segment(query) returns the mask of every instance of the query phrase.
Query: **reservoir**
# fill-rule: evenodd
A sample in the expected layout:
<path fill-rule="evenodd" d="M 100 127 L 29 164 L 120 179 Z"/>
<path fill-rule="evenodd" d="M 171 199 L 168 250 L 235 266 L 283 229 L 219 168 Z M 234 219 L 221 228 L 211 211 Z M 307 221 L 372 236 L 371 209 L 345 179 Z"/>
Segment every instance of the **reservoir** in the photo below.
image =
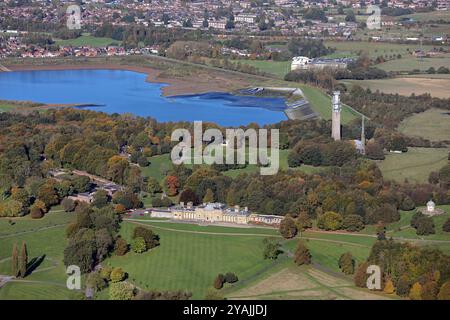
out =
<path fill-rule="evenodd" d="M 54 71 L 21 71 L 0 73 L 0 100 L 17 100 L 56 104 L 92 104 L 101 106 L 89 107 L 87 109 L 109 113 L 131 113 L 135 115 L 154 118 L 160 122 L 175 121 L 205 121 L 214 122 L 223 126 L 233 126 L 246 125 L 252 122 L 262 125 L 275 123 L 287 119 L 283 111 L 286 106 L 283 98 L 240 96 L 217 92 L 169 97 L 163 97 L 160 90 L 165 84 L 146 82 L 146 74 L 129 71 L 117 70 L 56 70 Z"/>

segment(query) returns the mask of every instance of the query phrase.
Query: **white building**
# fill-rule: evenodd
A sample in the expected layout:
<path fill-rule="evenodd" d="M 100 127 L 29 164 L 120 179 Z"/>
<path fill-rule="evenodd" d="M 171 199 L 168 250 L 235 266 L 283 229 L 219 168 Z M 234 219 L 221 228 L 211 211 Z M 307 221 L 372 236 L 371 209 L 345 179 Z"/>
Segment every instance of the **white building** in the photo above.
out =
<path fill-rule="evenodd" d="M 261 215 L 250 213 L 247 207 L 243 208 L 243 209 L 238 206 L 228 207 L 224 204 L 220 203 L 208 203 L 197 206 L 193 206 L 192 203 L 185 204 L 181 202 L 180 205 L 174 206 L 166 210 L 156 209 L 152 209 L 151 213 L 151 217 L 162 218 L 167 218 L 176 220 L 191 221 L 196 221 L 204 223 L 218 223 L 241 224 L 259 224 L 276 226 L 280 224 L 284 217 L 273 215 Z"/>
<path fill-rule="evenodd" d="M 296 56 L 298 57 L 293 57 L 291 64 L 291 71 L 296 70 L 307 69 L 309 64 L 311 63 L 311 59 L 307 57 L 303 56 Z"/>
<path fill-rule="evenodd" d="M 254 14 L 240 14 L 236 16 L 235 17 L 234 21 L 237 22 L 243 22 L 252 24 L 256 22 L 257 16 Z"/>

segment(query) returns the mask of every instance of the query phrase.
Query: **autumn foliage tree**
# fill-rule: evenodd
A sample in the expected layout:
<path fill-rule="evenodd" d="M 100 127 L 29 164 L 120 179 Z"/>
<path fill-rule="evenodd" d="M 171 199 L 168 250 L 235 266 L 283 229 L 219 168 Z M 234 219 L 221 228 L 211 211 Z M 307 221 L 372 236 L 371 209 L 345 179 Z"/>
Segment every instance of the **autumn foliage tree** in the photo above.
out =
<path fill-rule="evenodd" d="M 385 283 L 385 285 L 383 291 L 388 294 L 392 294 L 396 291 L 395 290 L 393 283 L 391 279 L 387 279 Z"/>
<path fill-rule="evenodd" d="M 349 275 L 354 273 L 355 269 L 355 261 L 351 253 L 350 252 L 346 252 L 340 256 L 338 263 L 339 267 L 343 273 Z"/>
<path fill-rule="evenodd" d="M 318 227 L 322 229 L 329 230 L 336 230 L 341 229 L 343 220 L 342 216 L 337 213 L 332 211 L 328 211 L 321 215 L 318 219 Z"/>
<path fill-rule="evenodd" d="M 288 216 L 287 216 L 281 221 L 279 229 L 280 233 L 284 238 L 289 239 L 290 239 L 296 236 L 297 232 L 297 227 L 295 221 L 292 217 Z"/>
<path fill-rule="evenodd" d="M 422 300 L 422 285 L 418 282 L 417 282 L 412 285 L 412 286 L 409 293 L 409 298 L 412 300 Z"/>
<path fill-rule="evenodd" d="M 438 300 L 450 300 L 450 280 L 446 282 L 441 286 L 441 287 L 439 291 L 438 298 L 437 296 Z"/>
<path fill-rule="evenodd" d="M 124 255 L 128 252 L 128 244 L 125 239 L 121 238 L 123 237 L 119 237 L 116 239 L 115 246 L 115 254 L 119 256 L 123 256 Z"/>
<path fill-rule="evenodd" d="M 225 276 L 222 274 L 218 274 L 214 281 L 214 288 L 218 290 L 222 288 L 225 281 Z"/>
<path fill-rule="evenodd" d="M 367 286 L 367 280 L 369 275 L 367 273 L 367 269 L 369 265 L 367 262 L 364 262 L 359 264 L 354 275 L 354 279 L 355 285 L 359 287 L 364 288 Z"/>
<path fill-rule="evenodd" d="M 168 196 L 174 196 L 178 194 L 179 182 L 178 178 L 175 176 L 170 175 L 166 177 L 166 188 Z"/>
<path fill-rule="evenodd" d="M 294 255 L 294 261 L 298 266 L 306 264 L 306 265 L 311 264 L 311 259 L 312 257 L 309 250 L 303 242 L 304 241 L 299 241 L 297 248 Z"/>

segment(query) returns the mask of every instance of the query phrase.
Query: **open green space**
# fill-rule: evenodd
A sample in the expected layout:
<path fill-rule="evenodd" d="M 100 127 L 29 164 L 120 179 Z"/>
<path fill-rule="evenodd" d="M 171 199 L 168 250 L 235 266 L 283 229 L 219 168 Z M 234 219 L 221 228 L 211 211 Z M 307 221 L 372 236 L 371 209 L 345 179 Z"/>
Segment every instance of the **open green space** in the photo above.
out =
<path fill-rule="evenodd" d="M 276 279 L 287 270 L 294 273 L 298 271 L 313 283 L 310 285 L 321 292 L 303 292 L 301 288 L 278 292 L 275 280 L 273 291 L 262 294 L 263 298 L 268 296 L 290 298 L 295 290 L 295 299 L 310 298 L 331 294 L 350 299 L 364 298 L 368 292 L 355 288 L 350 279 L 343 281 L 339 275 L 338 260 L 341 254 L 350 251 L 358 262 L 366 259 L 372 245 L 376 239 L 368 229 L 359 235 L 308 231 L 291 240 L 285 240 L 280 237 L 277 229 L 269 228 L 228 227 L 217 225 L 201 225 L 154 220 L 140 218 L 136 220 L 124 220 L 120 233 L 130 243 L 132 231 L 136 225 L 147 226 L 160 236 L 160 246 L 143 254 L 127 253 L 124 257 L 114 256 L 107 259 L 104 264 L 121 267 L 129 274 L 128 280 L 142 289 L 169 290 L 188 290 L 194 294 L 193 299 L 202 299 L 210 289 L 217 273 L 235 272 L 241 280 L 234 285 L 227 285 L 221 293 L 232 297 L 240 290 L 244 290 L 269 277 L 275 276 Z M 6 284 L 0 291 L 0 299 L 75 299 L 80 297 L 80 293 L 67 290 L 64 286 L 66 277 L 62 257 L 66 242 L 64 226 L 54 226 L 69 222 L 72 215 L 56 211 L 48 214 L 45 219 L 35 220 L 24 218 L 15 219 L 17 230 L 5 232 L 0 241 L 0 274 L 7 274 L 10 267 L 10 256 L 13 243 L 27 242 L 30 258 L 46 255 L 44 260 L 33 273 L 23 280 Z M 314 262 L 319 268 L 297 268 L 285 253 L 293 253 L 300 238 L 304 241 L 311 252 Z M 267 237 L 275 237 L 282 241 L 284 253 L 276 262 L 264 260 L 262 255 L 263 247 L 262 240 Z M 400 221 L 387 227 L 389 236 L 419 239 L 410 229 L 400 227 L 409 224 L 410 212 L 402 212 Z M 448 236 L 440 231 L 443 223 L 450 215 L 450 206 L 440 206 L 448 212 L 444 216 L 434 217 L 437 234 L 424 239 L 448 240 Z M 447 252 L 450 252 L 450 246 L 446 243 L 429 243 Z M 0 231 L 8 227 L 9 223 L 7 219 L 0 219 Z M 108 299 L 107 290 L 98 295 L 97 299 Z"/>
<path fill-rule="evenodd" d="M 122 41 L 118 41 L 111 38 L 101 37 L 96 37 L 92 36 L 89 34 L 84 33 L 83 35 L 77 38 L 64 40 L 58 39 L 55 41 L 57 45 L 64 46 L 84 46 L 99 47 L 103 47 L 111 45 L 120 45 Z"/>
<path fill-rule="evenodd" d="M 371 58 L 375 58 L 379 56 L 388 56 L 395 55 L 395 56 L 399 54 L 403 57 L 407 56 L 411 52 L 420 48 L 419 44 L 399 44 L 380 42 L 358 41 L 326 41 L 325 44 L 329 47 L 336 48 L 335 54 L 346 54 L 351 57 L 352 56 L 358 55 L 361 53 L 367 53 Z M 423 49 L 428 50 L 434 48 L 434 46 L 425 46 L 424 44 Z M 394 62 L 398 60 L 392 61 Z"/>
<path fill-rule="evenodd" d="M 14 236 L 20 234 L 28 232 L 28 233 L 33 232 L 45 228 L 55 227 L 69 223 L 73 217 L 71 214 L 66 213 L 61 209 L 55 207 L 41 219 L 33 219 L 28 216 L 24 217 L 16 218 L 0 218 L 0 237 Z"/>
<path fill-rule="evenodd" d="M 73 215 L 56 211 L 49 213 L 43 218 L 38 220 L 34 220 L 27 217 L 10 219 L 6 218 L 0 219 L 0 274 L 9 275 L 11 271 L 11 263 L 10 258 L 14 242 L 20 247 L 24 240 L 27 245 L 29 263 L 35 259 L 42 258 L 42 263 L 37 263 L 33 272 L 24 279 L 19 279 L 13 282 L 10 282 L 0 289 L 0 300 L 11 299 L 69 299 L 75 297 L 78 293 L 68 290 L 65 285 L 66 281 L 65 267 L 62 262 L 63 256 L 63 252 L 66 246 L 65 227 L 72 219 Z M 12 226 L 9 220 L 13 222 Z"/>
<path fill-rule="evenodd" d="M 330 120 L 331 118 L 331 98 L 322 91 L 316 88 L 309 86 L 303 85 L 299 85 L 312 107 L 323 119 Z M 347 106 L 343 105 L 341 113 L 341 120 L 344 124 L 358 117 L 357 113 L 352 110 Z"/>
<path fill-rule="evenodd" d="M 435 234 L 430 235 L 426 236 L 418 236 L 415 229 L 410 226 L 410 222 L 413 215 L 415 211 L 408 213 L 403 213 L 401 214 L 407 217 L 402 219 L 405 224 L 400 227 L 402 228 L 396 228 L 389 232 L 389 235 L 398 238 L 418 239 L 435 240 L 445 240 L 450 242 L 450 233 L 442 230 L 443 225 L 450 217 L 450 205 L 444 205 L 440 206 L 436 206 L 446 212 L 442 214 L 432 217 L 433 221 L 435 225 Z"/>
<path fill-rule="evenodd" d="M 385 179 L 404 182 L 406 178 L 409 182 L 418 182 L 420 183 L 427 182 L 430 172 L 435 171 L 439 171 L 448 161 L 447 161 L 449 149 L 447 148 L 414 148 L 408 148 L 408 152 L 399 154 L 393 153 L 388 153 L 385 160 L 379 161 L 378 165 Z"/>
<path fill-rule="evenodd" d="M 203 298 L 209 288 L 211 288 L 215 277 L 218 273 L 235 272 L 240 279 L 244 279 L 270 266 L 272 262 L 263 259 L 262 250 L 263 250 L 262 237 L 212 235 L 208 234 L 199 234 L 175 231 L 168 231 L 154 228 L 161 238 L 161 246 L 143 254 L 129 253 L 122 257 L 115 256 L 107 260 L 107 264 L 122 267 L 129 275 L 129 281 L 144 289 L 173 290 L 187 290 L 192 292 L 195 298 Z M 131 235 L 134 225 L 129 222 L 123 222 L 121 233 L 127 240 L 131 241 Z"/>
<path fill-rule="evenodd" d="M 421 12 L 416 13 L 408 15 L 404 15 L 397 18 L 397 20 L 400 20 L 404 18 L 411 18 L 415 20 L 416 21 L 423 22 L 432 21 L 443 20 L 449 22 L 450 20 L 450 11 L 442 10 L 441 11 Z"/>
<path fill-rule="evenodd" d="M 247 64 L 256 68 L 268 74 L 274 75 L 281 79 L 283 79 L 286 74 L 290 71 L 291 61 L 283 61 L 263 60 L 232 60 L 236 63 Z"/>
<path fill-rule="evenodd" d="M 420 236 L 416 234 L 416 230 L 410 226 L 411 219 L 417 210 L 405 211 L 400 211 L 400 220 L 386 225 L 386 231 L 388 236 L 400 239 L 406 238 L 410 240 L 437 240 L 441 241 L 444 240 L 449 242 L 446 246 L 450 246 L 450 233 L 442 231 L 443 224 L 450 218 L 450 205 L 438 205 L 437 208 L 444 210 L 443 214 L 432 217 L 435 227 L 435 234 L 430 235 L 426 236 Z M 376 228 L 374 225 L 370 225 L 360 232 L 363 234 L 374 235 L 376 232 Z M 433 245 L 437 245 L 434 242 Z"/>
<path fill-rule="evenodd" d="M 11 111 L 11 110 L 15 108 L 15 106 L 7 104 L 0 104 L 0 113 L 5 112 Z"/>
<path fill-rule="evenodd" d="M 403 120 L 399 126 L 399 131 L 408 136 L 419 136 L 433 141 L 446 140 L 450 140 L 450 111 L 439 109 L 430 109 L 422 113 L 415 114 Z"/>
<path fill-rule="evenodd" d="M 423 77 L 418 77 L 419 75 L 416 77 L 404 77 L 375 80 L 343 80 L 339 81 L 350 87 L 354 85 L 358 85 L 364 88 L 370 88 L 373 92 L 377 90 L 384 93 L 397 94 L 405 96 L 409 96 L 412 94 L 418 95 L 427 93 L 434 97 L 441 98 L 450 98 L 450 92 L 448 89 L 450 85 L 450 79 L 432 77 L 428 77 L 428 75 L 423 75 Z"/>
<path fill-rule="evenodd" d="M 142 167 L 141 170 L 145 178 L 146 177 L 152 177 L 156 179 L 161 182 L 165 178 L 165 174 L 172 168 L 172 163 L 170 158 L 170 154 L 159 155 L 153 156 L 149 158 L 150 164 L 148 167 Z M 322 171 L 327 168 L 321 167 L 316 167 L 308 165 L 303 165 L 299 167 L 291 168 L 288 165 L 288 155 L 290 151 L 286 149 L 284 150 L 279 150 L 279 169 L 284 170 L 290 169 L 293 170 L 299 170 L 308 174 L 313 174 Z M 260 168 L 256 165 L 250 164 L 245 167 L 246 168 L 228 170 L 223 172 L 224 175 L 229 176 L 233 178 L 243 173 L 252 173 L 259 172 Z M 246 153 L 248 157 L 248 148 L 246 148 Z M 186 165 L 189 167 L 191 165 Z"/>
<path fill-rule="evenodd" d="M 450 64 L 450 54 L 443 54 L 435 57 L 421 58 L 415 57 L 411 55 L 404 55 L 401 59 L 397 59 L 385 62 L 377 65 L 377 67 L 386 71 L 405 72 L 416 70 L 425 71 L 432 67 L 436 69 L 443 66 L 447 68 Z"/>

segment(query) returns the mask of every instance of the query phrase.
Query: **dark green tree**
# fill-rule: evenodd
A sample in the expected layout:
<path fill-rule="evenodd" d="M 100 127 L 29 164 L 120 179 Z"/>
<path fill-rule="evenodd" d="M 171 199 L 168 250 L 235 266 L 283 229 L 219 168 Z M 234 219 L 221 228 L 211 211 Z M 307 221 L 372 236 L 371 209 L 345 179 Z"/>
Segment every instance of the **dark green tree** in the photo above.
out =
<path fill-rule="evenodd" d="M 15 243 L 14 243 L 12 252 L 12 256 L 11 260 L 12 264 L 11 263 L 12 272 L 13 276 L 17 277 L 20 273 L 19 268 L 19 260 L 17 244 Z"/>
<path fill-rule="evenodd" d="M 26 277 L 27 273 L 28 259 L 28 255 L 26 243 L 24 240 L 22 243 L 21 253 L 19 261 L 19 265 L 20 275 L 22 278 Z"/>

